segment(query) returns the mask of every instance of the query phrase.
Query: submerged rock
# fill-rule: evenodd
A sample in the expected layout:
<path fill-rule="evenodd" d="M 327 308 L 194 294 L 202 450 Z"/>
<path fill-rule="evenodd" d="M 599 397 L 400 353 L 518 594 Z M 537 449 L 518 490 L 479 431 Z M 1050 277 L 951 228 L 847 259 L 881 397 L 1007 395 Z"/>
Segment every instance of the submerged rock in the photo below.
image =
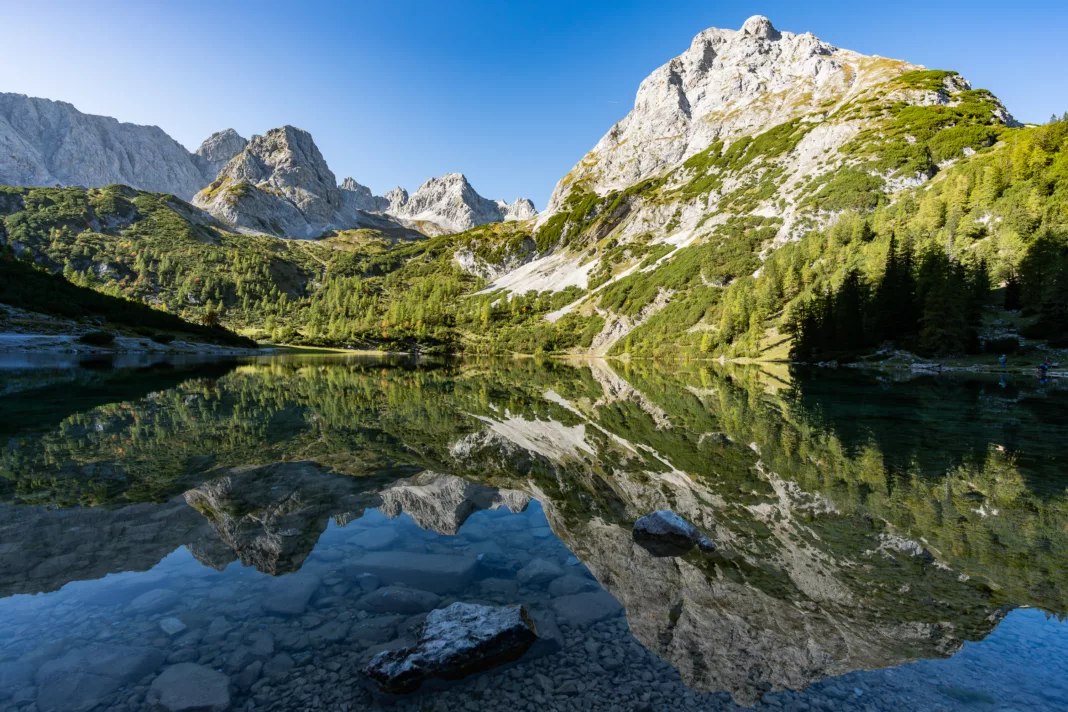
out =
<path fill-rule="evenodd" d="M 679 556 L 697 546 L 703 551 L 710 552 L 715 550 L 716 546 L 693 525 L 671 510 L 657 510 L 638 519 L 633 528 L 633 538 L 656 556 Z"/>
<path fill-rule="evenodd" d="M 230 680 L 226 675 L 206 667 L 192 663 L 181 663 L 169 667 L 152 682 L 147 701 L 158 709 L 174 712 L 220 712 L 230 707 Z"/>
<path fill-rule="evenodd" d="M 538 638 L 537 632 L 524 606 L 495 607 L 457 602 L 446 608 L 433 611 L 428 615 L 420 638 L 414 646 L 381 652 L 368 663 L 364 670 L 385 692 L 400 693 L 413 691 L 429 678 L 458 679 L 515 660 L 522 656 Z"/>

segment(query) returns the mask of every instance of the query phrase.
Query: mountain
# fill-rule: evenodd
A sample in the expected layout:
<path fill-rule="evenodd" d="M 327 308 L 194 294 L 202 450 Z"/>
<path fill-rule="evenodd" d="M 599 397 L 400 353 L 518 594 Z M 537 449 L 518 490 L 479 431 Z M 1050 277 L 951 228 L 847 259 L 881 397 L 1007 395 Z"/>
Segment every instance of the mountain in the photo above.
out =
<path fill-rule="evenodd" d="M 370 215 L 356 205 L 368 204 L 369 191 L 359 192 L 354 181 L 345 189 L 339 188 L 334 175 L 308 132 L 288 125 L 254 137 L 219 172 L 217 177 L 193 198 L 193 203 L 237 230 L 295 238 L 315 238 L 328 231 L 358 228 L 402 228 L 389 218 Z"/>
<path fill-rule="evenodd" d="M 924 67 L 838 48 L 811 35 L 777 31 L 767 17 L 753 16 L 738 31 L 712 28 L 699 33 L 685 52 L 657 69 L 639 85 L 633 109 L 557 184 L 544 217 L 557 213 L 577 190 L 602 195 L 627 188 L 651 177 L 667 175 L 717 142 L 723 143 L 714 155 L 745 148 L 742 158 L 759 159 L 781 171 L 776 192 L 763 199 L 769 204 L 784 197 L 787 215 L 795 208 L 802 181 L 851 163 L 840 151 L 878 118 L 865 106 L 877 102 L 899 102 L 918 106 L 958 104 L 953 94 L 972 89 L 968 83 L 952 72 L 908 76 Z M 935 166 L 883 166 L 880 175 L 909 182 L 926 178 Z M 993 96 L 983 96 L 990 105 L 987 120 L 1007 125 L 1015 122 Z M 670 176 L 668 184 L 695 177 L 703 171 L 693 163 Z M 713 209 L 729 191 L 724 189 L 707 194 L 697 210 Z M 766 137 L 763 145 L 753 145 L 743 139 L 759 135 L 772 127 L 780 127 L 777 134 Z"/>
<path fill-rule="evenodd" d="M 390 201 L 387 197 L 373 196 L 370 188 L 357 183 L 352 177 L 346 177 L 339 187 L 342 192 L 343 199 L 351 208 L 371 212 L 389 212 L 390 206 Z"/>
<path fill-rule="evenodd" d="M 232 128 L 215 133 L 205 140 L 195 152 L 195 156 L 201 168 L 203 175 L 213 180 L 224 166 L 247 146 L 248 141 L 242 137 Z"/>
<path fill-rule="evenodd" d="M 170 193 L 187 200 L 214 178 L 213 160 L 201 161 L 158 127 L 122 123 L 112 118 L 81 113 L 72 104 L 10 93 L 0 93 L 0 184 L 13 186 L 74 185 L 97 187 L 118 183 L 149 191 Z M 209 150 L 215 156 L 231 147 L 234 139 L 243 140 L 231 132 Z"/>
<path fill-rule="evenodd" d="M 531 218 L 535 213 L 532 202 L 524 198 L 511 204 L 483 199 L 460 173 L 427 180 L 412 197 L 399 187 L 385 197 L 373 195 L 369 188 L 348 177 L 339 185 L 309 133 L 288 125 L 254 137 L 220 169 L 215 180 L 194 197 L 192 202 L 235 229 L 294 238 L 315 238 L 329 231 L 365 228 L 415 230 L 430 235 L 457 233 L 485 223 Z M 217 139 L 226 148 L 235 148 L 241 137 L 217 134 L 209 142 Z"/>
<path fill-rule="evenodd" d="M 361 185 L 350 177 L 344 180 L 341 186 L 350 205 L 358 209 L 386 213 L 429 235 L 438 235 L 462 232 L 483 224 L 534 218 L 537 213 L 532 201 L 526 198 L 518 198 L 512 205 L 502 200 L 491 201 L 478 194 L 463 174 L 453 173 L 425 181 L 413 196 L 401 187 L 396 187 L 383 196 L 373 196 L 369 188 Z"/>
<path fill-rule="evenodd" d="M 478 194 L 463 174 L 451 173 L 424 182 L 410 198 L 401 188 L 391 192 L 390 209 L 391 214 L 412 221 L 417 225 L 429 223 L 436 227 L 431 229 L 433 234 L 441 234 L 461 232 L 483 224 L 527 219 L 537 214 L 530 199 L 519 198 L 512 205 L 500 200 L 491 201 Z"/>
<path fill-rule="evenodd" d="M 339 187 L 309 133 L 287 126 L 248 141 L 231 128 L 214 133 L 192 154 L 157 127 L 121 123 L 110 117 L 83 114 L 70 104 L 0 92 L 0 185 L 101 187 L 118 183 L 144 191 L 169 193 L 202 207 L 236 229 L 297 238 L 317 237 L 333 229 L 404 229 L 400 222 L 365 214 L 386 213 L 412 226 L 421 225 L 430 235 L 458 232 L 490 222 L 527 219 L 536 215 L 532 202 L 522 197 L 512 204 L 480 197 L 461 174 L 451 174 L 427 181 L 412 198 L 400 187 L 381 198 L 349 177 Z M 258 192 L 247 192 L 246 186 L 256 187 Z"/>

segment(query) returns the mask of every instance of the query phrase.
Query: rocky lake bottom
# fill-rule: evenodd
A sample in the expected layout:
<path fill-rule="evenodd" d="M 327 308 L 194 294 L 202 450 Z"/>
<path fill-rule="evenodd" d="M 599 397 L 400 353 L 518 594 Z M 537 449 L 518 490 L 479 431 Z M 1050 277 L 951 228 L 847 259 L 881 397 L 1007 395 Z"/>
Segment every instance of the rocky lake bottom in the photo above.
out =
<path fill-rule="evenodd" d="M 32 712 L 88 712 L 96 710 L 472 710 L 774 710 L 872 712 L 907 710 L 1050 711 L 1068 709 L 1068 627 L 1054 614 L 1027 605 L 994 607 L 969 617 L 990 616 L 982 635 L 957 644 L 953 624 L 902 623 L 889 636 L 948 641 L 933 654 L 896 653 L 889 664 L 852 667 L 849 649 L 838 662 L 827 657 L 816 627 L 779 612 L 814 610 L 818 594 L 765 600 L 754 587 L 749 611 L 728 595 L 727 558 L 716 559 L 721 582 L 709 578 L 725 637 L 714 641 L 687 634 L 677 620 L 694 615 L 680 603 L 638 611 L 633 590 L 649 587 L 645 600 L 655 601 L 663 565 L 680 574 L 683 588 L 697 553 L 650 559 L 635 572 L 619 568 L 645 555 L 637 547 L 615 563 L 583 561 L 599 544 L 577 537 L 578 525 L 570 524 L 572 547 L 559 534 L 555 514 L 574 506 L 544 493 L 549 505 L 511 490 L 473 487 L 457 476 L 407 480 L 403 488 L 379 490 L 379 507 L 353 507 L 351 491 L 338 492 L 335 476 L 313 493 L 307 480 L 289 492 L 282 483 L 309 477 L 303 469 L 275 471 L 253 495 L 235 495 L 243 470 L 228 474 L 227 489 L 209 484 L 161 502 L 107 509 L 5 506 L 0 507 L 0 571 L 6 581 L 0 604 L 0 710 Z M 516 656 L 450 680 L 430 679 L 408 694 L 384 693 L 365 671 L 376 654 L 416 647 L 430 614 L 459 602 L 491 607 L 524 606 L 538 638 Z M 528 429 L 526 439 L 513 434 L 510 458 L 561 443 Z M 709 690 L 716 671 L 701 670 L 719 655 L 745 680 Z M 867 645 L 840 620 L 845 649 Z M 582 524 L 611 540 L 602 517 Z M 789 690 L 796 668 L 811 683 Z M 767 650 L 773 634 L 790 643 Z M 907 598 L 920 578 L 896 590 Z M 966 582 L 971 577 L 956 571 L 946 581 Z M 880 559 L 897 562 L 898 552 L 886 549 Z M 12 435 L 8 454 L 26 446 Z M 919 599 L 921 607 L 945 606 L 934 599 Z M 129 563 L 146 550 L 148 554 L 147 565 Z M 718 547 L 732 540 L 718 527 Z"/>

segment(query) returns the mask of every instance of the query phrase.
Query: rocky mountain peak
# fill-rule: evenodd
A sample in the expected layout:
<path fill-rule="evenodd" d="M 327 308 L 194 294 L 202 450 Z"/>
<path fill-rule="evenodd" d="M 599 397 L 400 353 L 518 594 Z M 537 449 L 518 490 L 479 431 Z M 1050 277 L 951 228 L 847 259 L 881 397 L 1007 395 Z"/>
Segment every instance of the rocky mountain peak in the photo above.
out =
<path fill-rule="evenodd" d="M 211 134 L 194 153 L 201 161 L 201 167 L 207 179 L 211 180 L 215 178 L 220 170 L 235 156 L 243 150 L 248 143 L 248 139 L 241 137 L 234 129 L 230 128 Z"/>
<path fill-rule="evenodd" d="M 502 200 L 497 200 L 496 203 L 503 216 L 504 221 L 520 220 L 524 220 L 532 218 L 536 216 L 537 212 L 533 202 L 527 198 L 517 198 L 511 205 Z"/>
<path fill-rule="evenodd" d="M 513 205 L 500 201 L 492 201 L 480 196 L 462 173 L 450 173 L 442 176 L 429 179 L 396 210 L 394 214 L 415 221 L 432 223 L 441 227 L 444 232 L 459 232 L 487 223 L 529 218 L 536 214 L 532 202 L 527 199 L 520 199 Z"/>
<path fill-rule="evenodd" d="M 760 15 L 755 15 L 746 20 L 739 32 L 744 36 L 754 37 L 772 41 L 780 39 L 781 35 L 774 27 L 771 22 L 767 17 Z"/>
<path fill-rule="evenodd" d="M 193 203 L 234 227 L 293 237 L 312 237 L 349 221 L 353 217 L 340 215 L 347 205 L 335 178 L 308 132 L 287 125 L 253 137 L 242 150 L 225 165 L 211 184 L 195 196 Z"/>
<path fill-rule="evenodd" d="M 823 110 L 866 88 L 916 66 L 907 63 L 868 57 L 824 43 L 812 35 L 778 31 L 767 18 L 759 15 L 749 18 L 739 31 L 711 28 L 698 34 L 686 51 L 658 68 L 639 85 L 633 109 L 609 131 L 558 185 L 544 216 L 556 212 L 576 185 L 600 194 L 621 189 L 669 169 L 721 139 L 728 142 L 735 137 L 754 134 L 797 117 Z"/>
<path fill-rule="evenodd" d="M 355 209 L 373 212 L 386 212 L 390 206 L 389 200 L 385 197 L 373 195 L 369 187 L 361 185 L 351 177 L 345 177 L 340 186 L 344 200 Z"/>
<path fill-rule="evenodd" d="M 385 196 L 389 204 L 388 211 L 392 214 L 397 214 L 407 203 L 409 199 L 409 193 L 403 188 L 398 186 L 387 192 Z"/>

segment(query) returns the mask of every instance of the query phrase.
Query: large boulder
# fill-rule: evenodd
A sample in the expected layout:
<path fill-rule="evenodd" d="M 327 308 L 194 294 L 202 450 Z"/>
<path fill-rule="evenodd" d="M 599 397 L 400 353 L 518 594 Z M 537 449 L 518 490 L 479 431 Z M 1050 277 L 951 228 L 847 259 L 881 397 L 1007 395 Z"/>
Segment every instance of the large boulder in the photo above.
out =
<path fill-rule="evenodd" d="M 401 693 L 413 691 L 429 678 L 458 679 L 519 659 L 539 637 L 524 606 L 495 607 L 458 602 L 444 609 L 435 610 L 428 615 L 420 638 L 414 646 L 380 652 L 363 669 L 386 693 Z"/>
<path fill-rule="evenodd" d="M 633 539 L 656 556 L 680 556 L 697 545 L 702 551 L 710 552 L 715 550 L 715 545 L 693 525 L 671 510 L 657 510 L 638 519 L 633 528 Z"/>

